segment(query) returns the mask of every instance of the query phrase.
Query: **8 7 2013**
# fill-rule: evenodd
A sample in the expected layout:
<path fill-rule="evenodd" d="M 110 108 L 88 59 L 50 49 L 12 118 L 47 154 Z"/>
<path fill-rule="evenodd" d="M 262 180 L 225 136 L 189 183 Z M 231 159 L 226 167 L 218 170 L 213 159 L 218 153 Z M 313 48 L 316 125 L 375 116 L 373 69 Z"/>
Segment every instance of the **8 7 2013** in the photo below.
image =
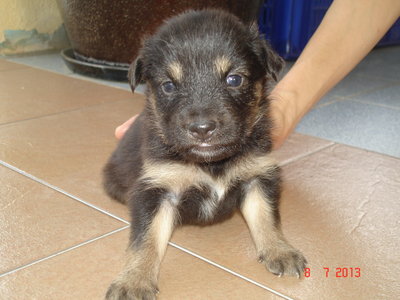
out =
<path fill-rule="evenodd" d="M 330 277 L 343 278 L 357 278 L 361 277 L 361 269 L 358 267 L 337 267 L 335 268 L 323 267 L 324 273 L 325 271 L 325 276 L 326 278 Z M 305 268 L 304 271 L 304 277 L 307 277 L 305 278 L 311 277 L 311 269 L 309 268 Z"/>

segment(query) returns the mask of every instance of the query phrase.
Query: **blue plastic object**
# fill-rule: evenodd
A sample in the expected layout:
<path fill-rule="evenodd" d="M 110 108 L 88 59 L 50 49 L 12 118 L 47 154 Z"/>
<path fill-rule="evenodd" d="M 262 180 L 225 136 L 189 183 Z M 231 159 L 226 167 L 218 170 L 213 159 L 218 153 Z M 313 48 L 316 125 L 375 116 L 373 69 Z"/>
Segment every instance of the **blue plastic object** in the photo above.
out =
<path fill-rule="evenodd" d="M 285 59 L 294 59 L 298 57 L 313 34 L 321 22 L 325 14 L 333 0 L 266 0 L 262 6 L 259 18 L 259 24 L 260 30 L 265 36 L 275 50 Z M 400 44 L 400 18 L 378 44 L 378 46 L 382 46 Z"/>

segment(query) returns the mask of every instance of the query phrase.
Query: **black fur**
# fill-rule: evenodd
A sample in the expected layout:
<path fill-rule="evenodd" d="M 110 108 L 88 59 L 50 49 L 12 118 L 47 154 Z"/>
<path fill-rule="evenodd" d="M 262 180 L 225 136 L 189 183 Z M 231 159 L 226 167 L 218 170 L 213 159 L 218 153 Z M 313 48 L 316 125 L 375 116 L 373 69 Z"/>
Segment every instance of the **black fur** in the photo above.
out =
<path fill-rule="evenodd" d="M 135 186 L 135 190 L 132 196 L 132 201 L 130 202 L 131 210 L 132 227 L 131 234 L 131 240 L 133 246 L 137 246 L 142 243 L 143 239 L 146 234 L 150 224 L 159 206 L 168 192 L 167 190 L 160 188 L 153 188 L 144 184 L 140 184 L 142 185 Z"/>
<path fill-rule="evenodd" d="M 269 199 L 269 203 L 270 207 L 273 211 L 274 215 L 275 226 L 280 228 L 279 202 L 281 194 L 281 182 L 280 169 L 276 168 L 273 172 L 274 173 L 267 176 L 260 174 L 257 178 L 258 182 L 260 182 L 260 185 L 264 193 L 267 197 L 265 198 Z"/>
<path fill-rule="evenodd" d="M 270 129 L 272 124 L 268 118 L 268 100 L 264 95 L 257 109 L 263 117 L 252 130 L 251 134 L 245 135 L 245 120 L 254 104 L 254 82 L 261 81 L 263 85 L 263 93 L 267 91 L 271 78 L 275 78 L 282 67 L 282 59 L 274 53 L 265 40 L 261 38 L 255 25 L 245 26 L 236 17 L 220 11 L 202 12 L 193 11 L 172 19 L 153 36 L 146 41 L 140 55 L 131 66 L 130 80 L 133 91 L 137 84 L 147 82 L 149 98 L 151 93 L 155 96 L 161 120 L 155 116 L 154 109 L 148 102 L 144 111 L 128 131 L 107 165 L 105 173 L 105 184 L 110 196 L 121 201 L 121 189 L 126 194 L 139 175 L 142 160 L 148 157 L 153 159 L 182 161 L 198 163 L 204 170 L 215 176 L 220 176 L 243 155 L 251 152 L 266 153 L 271 149 Z M 217 144 L 223 144 L 216 151 L 215 157 L 197 157 L 190 151 L 192 142 L 184 132 L 187 122 L 182 121 L 202 114 L 216 119 L 225 126 L 215 138 Z M 242 88 L 230 91 L 224 86 L 224 82 L 212 72 L 213 62 L 219 56 L 227 56 L 235 68 L 243 68 L 249 74 Z M 164 95 L 160 87 L 163 80 L 169 80 L 166 73 L 167 63 L 177 61 L 184 66 L 185 78 L 175 95 Z M 162 127 L 163 136 L 155 134 Z"/>

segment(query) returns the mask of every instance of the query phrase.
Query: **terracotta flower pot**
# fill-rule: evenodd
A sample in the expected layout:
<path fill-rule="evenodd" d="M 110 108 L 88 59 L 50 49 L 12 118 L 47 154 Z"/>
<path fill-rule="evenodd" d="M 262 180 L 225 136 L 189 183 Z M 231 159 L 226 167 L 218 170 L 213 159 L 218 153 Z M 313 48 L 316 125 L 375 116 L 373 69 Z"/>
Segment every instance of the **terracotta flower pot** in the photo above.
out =
<path fill-rule="evenodd" d="M 72 50 L 64 51 L 63 56 L 70 68 L 79 73 L 109 79 L 126 80 L 126 69 L 136 56 L 140 48 L 143 37 L 153 33 L 156 29 L 165 19 L 189 9 L 200 9 L 208 7 L 225 9 L 235 14 L 245 21 L 256 20 L 262 0 L 204 0 L 200 1 L 178 0 L 85 0 L 58 0 L 65 27 L 72 46 Z"/>

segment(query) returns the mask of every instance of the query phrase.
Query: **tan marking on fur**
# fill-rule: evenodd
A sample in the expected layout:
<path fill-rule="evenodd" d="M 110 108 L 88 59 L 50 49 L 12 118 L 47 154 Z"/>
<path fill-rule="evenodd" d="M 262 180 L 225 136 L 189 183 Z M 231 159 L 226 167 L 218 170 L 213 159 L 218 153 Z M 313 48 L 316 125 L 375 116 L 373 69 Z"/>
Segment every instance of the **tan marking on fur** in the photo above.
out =
<path fill-rule="evenodd" d="M 261 109 L 261 105 L 260 104 L 261 100 L 265 97 L 264 94 L 263 80 L 260 80 L 254 84 L 254 88 L 252 100 L 249 104 L 249 111 L 245 121 L 246 123 L 246 130 L 245 134 L 246 136 L 250 136 L 252 134 L 254 127 L 261 119 L 265 113 L 265 109 Z"/>
<path fill-rule="evenodd" d="M 149 103 L 150 107 L 149 107 L 153 113 L 156 119 L 159 120 L 160 118 L 160 116 L 158 112 L 155 97 L 155 95 L 152 89 L 150 88 L 149 94 L 147 98 Z"/>
<path fill-rule="evenodd" d="M 268 270 L 279 276 L 285 275 L 301 277 L 302 269 L 305 267 L 306 261 L 303 255 L 286 241 L 281 230 L 280 225 L 275 223 L 274 212 L 269 204 L 269 200 L 259 185 L 258 181 L 254 180 L 250 185 L 245 198 L 242 203 L 241 210 L 250 230 L 251 235 L 255 244 L 258 256 L 260 262 L 264 264 Z"/>
<path fill-rule="evenodd" d="M 248 225 L 257 250 L 257 254 L 265 254 L 265 249 L 270 248 L 271 244 L 276 244 L 276 241 L 282 237 L 279 228 L 276 227 L 274 223 L 274 214 L 263 191 L 256 180 L 251 183 L 241 208 L 242 213 Z"/>
<path fill-rule="evenodd" d="M 174 162 L 157 162 L 149 160 L 145 160 L 143 166 L 143 173 L 140 180 L 143 180 L 149 184 L 153 187 L 161 187 L 166 188 L 173 192 L 176 195 L 178 195 L 185 189 L 189 186 L 198 184 L 201 181 L 207 180 L 204 175 L 206 175 L 199 168 L 192 165 Z"/>
<path fill-rule="evenodd" d="M 170 75 L 175 81 L 180 82 L 182 81 L 183 77 L 183 69 L 180 63 L 175 61 L 169 64 L 168 63 L 168 68 Z"/>
<path fill-rule="evenodd" d="M 250 155 L 241 159 L 232 166 L 227 171 L 225 175 L 217 179 L 213 178 L 198 167 L 194 165 L 175 162 L 159 162 L 148 160 L 144 160 L 143 173 L 140 180 L 144 180 L 152 186 L 161 187 L 168 189 L 176 195 L 179 195 L 190 186 L 198 186 L 201 184 L 207 184 L 222 198 L 225 190 L 234 182 L 240 180 L 248 180 L 260 174 L 267 174 L 275 170 L 276 166 L 275 161 L 271 159 L 269 155 L 258 156 Z"/>
<path fill-rule="evenodd" d="M 262 80 L 255 83 L 255 93 L 254 95 L 256 99 L 256 105 L 258 108 L 260 101 L 264 95 L 263 96 L 264 91 L 263 84 Z"/>
<path fill-rule="evenodd" d="M 246 136 L 248 136 L 252 134 L 254 126 L 261 120 L 265 111 L 260 109 L 260 104 L 261 100 L 265 97 L 264 94 L 265 90 L 264 92 L 263 80 L 259 80 L 261 81 L 256 82 L 254 86 L 254 90 L 253 99 L 251 103 L 250 110 L 248 115 L 246 119 L 247 124 L 246 128 L 247 126 Z"/>
<path fill-rule="evenodd" d="M 149 121 L 153 124 L 156 130 L 156 134 L 165 142 L 166 142 L 165 136 L 164 135 L 163 130 L 159 122 L 160 119 L 161 121 L 161 117 L 157 109 L 156 101 L 155 99 L 155 95 L 152 89 L 150 87 L 149 90 L 147 98 L 148 107 L 146 108 L 149 109 L 153 113 L 153 117 L 151 117 Z"/>
<path fill-rule="evenodd" d="M 157 256 L 154 244 L 147 244 L 138 249 L 128 248 L 126 255 L 126 260 L 124 268 L 118 276 L 112 283 L 107 293 L 107 299 L 120 299 L 121 294 L 127 293 L 131 298 L 140 297 L 138 294 L 142 291 L 154 291 L 157 287 L 157 282 L 159 263 L 156 265 Z"/>
<path fill-rule="evenodd" d="M 200 218 L 207 220 L 212 218 L 219 203 L 223 198 L 226 190 L 234 183 L 241 180 L 247 181 L 261 174 L 268 177 L 268 173 L 274 171 L 276 167 L 275 162 L 267 155 L 259 156 L 249 155 L 236 163 L 226 172 L 225 176 L 222 176 L 217 179 L 213 178 L 198 167 L 194 165 L 175 162 L 157 162 L 149 160 L 144 160 L 143 173 L 140 179 L 146 182 L 152 187 L 157 187 L 166 188 L 174 194 L 178 202 L 174 205 L 179 205 L 179 199 L 183 192 L 191 186 L 197 186 L 206 185 L 219 197 L 215 198 L 211 197 L 202 204 L 200 212 Z"/>
<path fill-rule="evenodd" d="M 223 56 L 220 56 L 215 59 L 214 64 L 217 72 L 221 75 L 226 75 L 226 74 L 229 70 L 231 66 L 231 62 L 230 61 L 227 57 Z"/>
<path fill-rule="evenodd" d="M 199 217 L 204 220 L 212 220 L 215 215 L 215 213 L 221 199 L 223 199 L 224 194 L 226 190 L 222 188 L 217 186 L 212 187 L 215 189 L 215 193 L 217 196 L 217 198 L 213 195 L 208 199 L 202 202 L 199 213 Z"/>
<path fill-rule="evenodd" d="M 227 183 L 237 180 L 249 180 L 254 177 L 263 174 L 267 175 L 272 172 L 276 169 L 276 163 L 270 156 L 270 154 L 266 154 L 258 156 L 254 155 L 249 155 L 241 159 L 241 160 L 228 170 L 227 174 L 224 177 L 224 181 Z"/>
<path fill-rule="evenodd" d="M 150 234 L 151 234 L 151 238 L 155 241 L 158 257 L 160 261 L 164 255 L 165 251 L 173 230 L 177 213 L 175 208 L 170 201 L 164 200 L 161 204 L 159 209 L 151 225 Z"/>
<path fill-rule="evenodd" d="M 131 246 L 128 249 L 126 257 L 126 263 L 122 272 L 113 283 L 115 286 L 122 286 L 129 290 L 136 290 L 145 289 L 152 290 L 156 288 L 157 280 L 159 272 L 160 264 L 163 258 L 170 238 L 174 228 L 176 217 L 176 209 L 169 200 L 164 200 L 161 204 L 140 247 L 135 248 Z"/>
<path fill-rule="evenodd" d="M 143 167 L 143 174 L 140 179 L 146 182 L 152 187 L 158 187 L 165 188 L 172 192 L 178 201 L 183 192 L 191 186 L 200 187 L 200 185 L 208 185 L 214 193 L 215 192 L 218 196 L 218 200 L 212 197 L 203 203 L 200 213 L 202 218 L 206 220 L 212 217 L 215 210 L 219 202 L 224 196 L 226 186 L 224 182 L 214 180 L 213 178 L 198 167 L 192 164 L 187 164 L 175 162 L 156 162 L 148 160 L 145 160 Z M 177 205 L 180 203 L 174 203 Z"/>

